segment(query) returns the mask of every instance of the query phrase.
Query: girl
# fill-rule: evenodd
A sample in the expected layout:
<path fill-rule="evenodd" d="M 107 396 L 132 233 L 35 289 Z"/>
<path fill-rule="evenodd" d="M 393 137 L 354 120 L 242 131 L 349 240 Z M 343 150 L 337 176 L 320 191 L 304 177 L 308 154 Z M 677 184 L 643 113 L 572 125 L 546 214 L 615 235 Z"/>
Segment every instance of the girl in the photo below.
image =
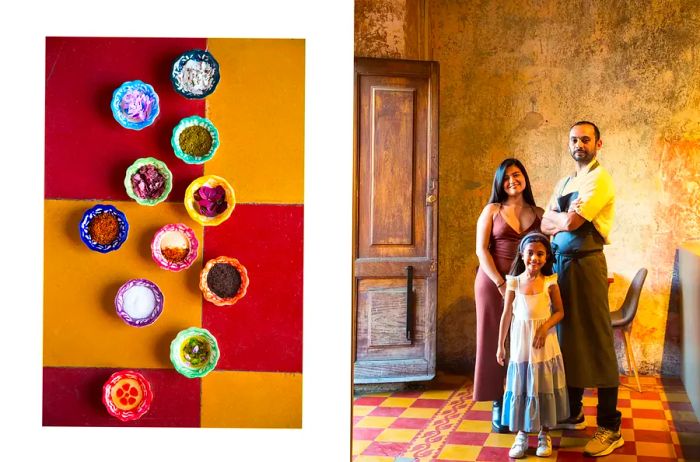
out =
<path fill-rule="evenodd" d="M 568 417 L 569 406 L 563 362 L 554 327 L 564 316 L 556 274 L 552 274 L 553 258 L 549 240 L 545 235 L 535 232 L 525 235 L 521 241 L 507 281 L 504 308 L 500 323 L 497 356 L 497 362 L 503 366 L 505 359 L 505 341 L 510 327 L 510 353 L 503 404 L 502 424 L 509 426 L 510 430 L 518 432 L 509 453 L 512 458 L 523 458 L 528 448 L 527 432 L 539 431 L 536 455 L 543 457 L 551 455 L 552 449 L 548 429 Z"/>

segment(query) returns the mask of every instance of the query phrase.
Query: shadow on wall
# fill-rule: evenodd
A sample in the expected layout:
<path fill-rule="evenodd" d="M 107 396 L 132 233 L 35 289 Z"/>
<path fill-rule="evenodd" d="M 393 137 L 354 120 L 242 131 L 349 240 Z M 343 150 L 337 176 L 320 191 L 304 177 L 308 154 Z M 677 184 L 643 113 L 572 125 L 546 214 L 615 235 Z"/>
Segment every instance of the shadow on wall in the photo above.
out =
<path fill-rule="evenodd" d="M 476 327 L 475 302 L 473 298 L 465 297 L 460 297 L 457 301 L 449 305 L 437 323 L 437 347 L 436 370 L 456 374 L 473 374 L 475 358 L 470 352 L 476 352 Z"/>
<path fill-rule="evenodd" d="M 661 376 L 681 376 L 681 355 L 680 346 L 681 324 L 681 305 L 682 301 L 679 271 L 679 250 L 676 248 L 674 259 L 673 269 L 669 299 L 667 320 L 665 330 L 664 344 L 661 365 Z"/>

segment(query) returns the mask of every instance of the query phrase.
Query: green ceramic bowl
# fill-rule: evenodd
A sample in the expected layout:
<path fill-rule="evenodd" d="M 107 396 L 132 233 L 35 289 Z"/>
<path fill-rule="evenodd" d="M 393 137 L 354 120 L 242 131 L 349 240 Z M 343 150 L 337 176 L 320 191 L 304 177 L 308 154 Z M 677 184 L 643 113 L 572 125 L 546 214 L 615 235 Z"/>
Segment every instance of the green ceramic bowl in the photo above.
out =
<path fill-rule="evenodd" d="M 173 178 L 172 174 L 165 163 L 152 157 L 138 159 L 127 169 L 124 181 L 124 186 L 129 197 L 133 199 L 138 203 L 142 205 L 153 206 L 165 200 L 171 191 Z M 131 178 L 136 174 L 140 168 L 148 165 L 153 165 L 164 178 L 164 184 L 162 193 L 158 197 L 152 198 L 148 198 L 142 197 L 136 192 Z"/>
<path fill-rule="evenodd" d="M 190 327 L 190 328 L 180 331 L 170 344 L 170 359 L 176 371 L 188 378 L 196 378 L 205 376 L 215 368 L 219 358 L 219 351 L 217 341 L 208 330 L 202 328 Z"/>
<path fill-rule="evenodd" d="M 220 142 L 218 131 L 214 125 L 208 119 L 197 116 L 191 116 L 181 120 L 174 128 L 171 140 L 171 145 L 174 151 L 175 155 L 186 163 L 191 164 L 201 164 L 211 159 L 214 155 L 219 146 Z M 211 147 L 208 152 L 200 156 L 183 151 L 180 142 L 180 136 L 184 130 L 194 126 L 199 126 L 206 129 L 211 137 Z"/>

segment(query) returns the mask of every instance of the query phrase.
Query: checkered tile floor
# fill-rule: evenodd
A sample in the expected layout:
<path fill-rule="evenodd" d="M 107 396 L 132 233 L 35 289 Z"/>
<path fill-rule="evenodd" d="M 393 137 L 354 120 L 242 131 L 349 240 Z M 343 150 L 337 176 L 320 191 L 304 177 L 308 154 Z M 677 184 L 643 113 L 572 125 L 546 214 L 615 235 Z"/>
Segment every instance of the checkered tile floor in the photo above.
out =
<path fill-rule="evenodd" d="M 352 460 L 358 462 L 469 461 L 497 461 L 508 460 L 508 451 L 515 435 L 491 433 L 491 402 L 471 402 L 471 379 L 454 376 L 441 376 L 425 390 L 356 395 L 353 406 L 353 423 Z M 602 460 L 631 462 L 636 461 L 700 461 L 700 424 L 695 416 L 681 381 L 676 378 L 640 377 L 642 393 L 628 385 L 628 377 L 622 377 L 617 406 L 622 413 L 622 434 L 626 444 Z M 586 390 L 584 397 L 584 411 L 588 427 L 580 431 L 551 431 L 554 453 L 548 458 L 535 457 L 536 436 L 531 434 L 527 459 L 560 461 L 589 460 L 582 455 L 583 446 L 595 431 L 596 390 Z"/>

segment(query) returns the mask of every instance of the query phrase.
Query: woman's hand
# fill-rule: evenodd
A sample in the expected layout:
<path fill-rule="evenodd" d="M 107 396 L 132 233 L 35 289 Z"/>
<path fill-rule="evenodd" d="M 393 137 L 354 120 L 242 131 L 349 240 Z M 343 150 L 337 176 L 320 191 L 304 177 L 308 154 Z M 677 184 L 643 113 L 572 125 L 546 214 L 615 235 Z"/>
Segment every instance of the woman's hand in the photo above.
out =
<path fill-rule="evenodd" d="M 499 365 L 503 366 L 505 363 L 505 349 L 504 345 L 499 345 L 498 349 L 497 350 L 496 358 Z"/>
<path fill-rule="evenodd" d="M 545 325 L 541 325 L 536 331 L 533 340 L 533 348 L 539 349 L 544 346 L 547 335 L 549 329 Z"/>

